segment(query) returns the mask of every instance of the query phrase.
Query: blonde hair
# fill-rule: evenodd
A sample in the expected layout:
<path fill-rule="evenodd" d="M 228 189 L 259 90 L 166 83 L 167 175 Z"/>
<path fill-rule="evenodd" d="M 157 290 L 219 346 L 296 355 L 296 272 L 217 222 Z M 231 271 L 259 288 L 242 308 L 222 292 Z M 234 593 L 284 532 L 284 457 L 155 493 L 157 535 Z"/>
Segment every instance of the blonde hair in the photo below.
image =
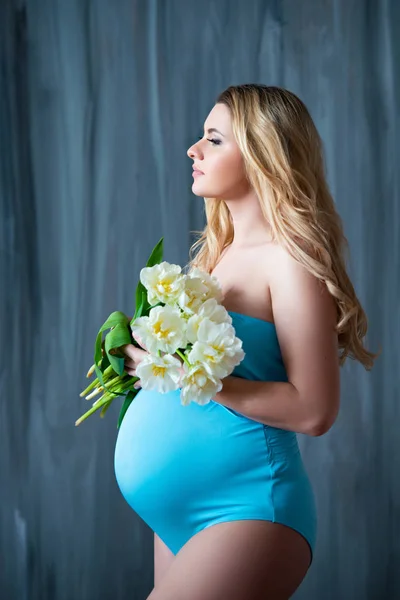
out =
<path fill-rule="evenodd" d="M 369 371 L 372 367 L 375 359 L 379 354 L 374 354 L 365 348 L 362 341 L 368 328 L 366 315 L 359 301 L 346 271 L 345 256 L 348 252 L 348 242 L 343 232 L 342 221 L 336 209 L 326 181 L 321 138 L 305 105 L 295 94 L 283 88 L 252 84 L 229 87 L 220 94 L 216 102 L 227 106 L 231 114 L 233 134 L 242 154 L 248 181 L 258 196 L 263 214 L 270 226 L 274 241 L 286 248 L 293 258 L 306 267 L 308 271 L 324 283 L 336 302 L 338 318 L 336 328 L 338 334 L 339 364 L 343 365 L 347 357 L 357 360 Z M 233 240 L 233 224 L 226 203 L 220 198 L 204 198 L 207 223 L 203 231 L 193 231 L 201 236 L 191 247 L 189 253 L 188 272 L 197 267 L 209 273 L 213 270 L 223 251 Z M 200 246 L 197 255 L 192 259 L 193 251 Z"/>

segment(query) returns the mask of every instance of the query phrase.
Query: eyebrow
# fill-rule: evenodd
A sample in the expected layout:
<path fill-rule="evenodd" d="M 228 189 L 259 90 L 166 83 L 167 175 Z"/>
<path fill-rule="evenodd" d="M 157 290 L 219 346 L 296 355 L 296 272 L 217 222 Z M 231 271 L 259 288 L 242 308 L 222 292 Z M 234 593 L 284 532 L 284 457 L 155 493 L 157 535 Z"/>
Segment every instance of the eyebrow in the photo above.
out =
<path fill-rule="evenodd" d="M 225 137 L 220 131 L 215 128 L 209 128 L 208 130 L 207 128 L 207 133 L 211 133 L 214 132 L 218 133 L 222 136 Z"/>

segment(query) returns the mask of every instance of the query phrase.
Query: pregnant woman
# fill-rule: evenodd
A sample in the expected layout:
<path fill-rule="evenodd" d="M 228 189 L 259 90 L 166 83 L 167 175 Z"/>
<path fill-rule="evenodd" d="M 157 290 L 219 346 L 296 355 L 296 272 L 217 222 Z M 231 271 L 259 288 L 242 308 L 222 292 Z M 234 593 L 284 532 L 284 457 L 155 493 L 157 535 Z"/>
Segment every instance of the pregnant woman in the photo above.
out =
<path fill-rule="evenodd" d="M 245 358 L 223 382 L 223 388 L 207 405 L 181 405 L 179 390 L 164 395 L 141 389 L 128 409 L 119 431 L 115 452 L 115 476 L 124 498 L 154 532 L 155 586 L 147 600 L 287 600 L 298 589 L 312 562 L 317 536 L 316 501 L 299 449 L 296 432 L 317 437 L 331 429 L 339 410 L 340 388 L 339 369 L 348 355 L 370 369 L 376 356 L 362 345 L 368 322 L 346 271 L 344 256 L 346 239 L 325 179 L 321 140 L 307 109 L 296 95 L 281 88 L 252 84 L 229 87 L 219 96 L 204 124 L 204 134 L 187 152 L 193 163 L 193 193 L 204 198 L 207 225 L 191 250 L 200 249 L 187 265 L 187 273 L 195 266 L 216 277 L 224 293 L 223 303 L 242 342 Z M 130 345 L 124 347 L 126 371 L 132 375 L 147 352 Z"/>

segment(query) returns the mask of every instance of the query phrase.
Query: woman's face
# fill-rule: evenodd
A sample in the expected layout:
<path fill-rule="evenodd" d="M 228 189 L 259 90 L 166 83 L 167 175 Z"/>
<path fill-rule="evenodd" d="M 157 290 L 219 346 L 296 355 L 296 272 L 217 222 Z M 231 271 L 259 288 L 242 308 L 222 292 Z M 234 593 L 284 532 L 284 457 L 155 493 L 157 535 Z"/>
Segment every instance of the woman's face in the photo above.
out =
<path fill-rule="evenodd" d="M 204 136 L 187 150 L 187 155 L 194 160 L 193 165 L 204 174 L 194 174 L 192 190 L 195 195 L 212 198 L 213 197 L 228 200 L 241 197 L 249 191 L 249 184 L 246 178 L 243 159 L 239 148 L 234 138 L 231 126 L 231 119 L 228 107 L 218 102 L 210 112 L 204 124 Z M 218 131 L 207 131 L 212 128 Z"/>

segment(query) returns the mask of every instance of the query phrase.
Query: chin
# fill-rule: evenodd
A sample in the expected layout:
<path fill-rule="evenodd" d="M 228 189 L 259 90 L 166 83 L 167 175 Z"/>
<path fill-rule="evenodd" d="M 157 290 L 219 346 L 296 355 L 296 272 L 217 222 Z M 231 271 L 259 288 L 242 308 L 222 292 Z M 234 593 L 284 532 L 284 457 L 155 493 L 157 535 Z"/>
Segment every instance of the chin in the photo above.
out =
<path fill-rule="evenodd" d="M 205 188 L 200 185 L 199 186 L 195 185 L 196 183 L 196 181 L 194 181 L 192 185 L 192 190 L 194 194 L 199 196 L 203 196 L 203 197 L 207 195 L 205 192 Z"/>
<path fill-rule="evenodd" d="M 214 198 L 218 196 L 218 193 L 212 190 L 208 189 L 206 185 L 203 186 L 195 181 L 194 181 L 192 185 L 192 190 L 193 194 L 206 198 Z"/>

